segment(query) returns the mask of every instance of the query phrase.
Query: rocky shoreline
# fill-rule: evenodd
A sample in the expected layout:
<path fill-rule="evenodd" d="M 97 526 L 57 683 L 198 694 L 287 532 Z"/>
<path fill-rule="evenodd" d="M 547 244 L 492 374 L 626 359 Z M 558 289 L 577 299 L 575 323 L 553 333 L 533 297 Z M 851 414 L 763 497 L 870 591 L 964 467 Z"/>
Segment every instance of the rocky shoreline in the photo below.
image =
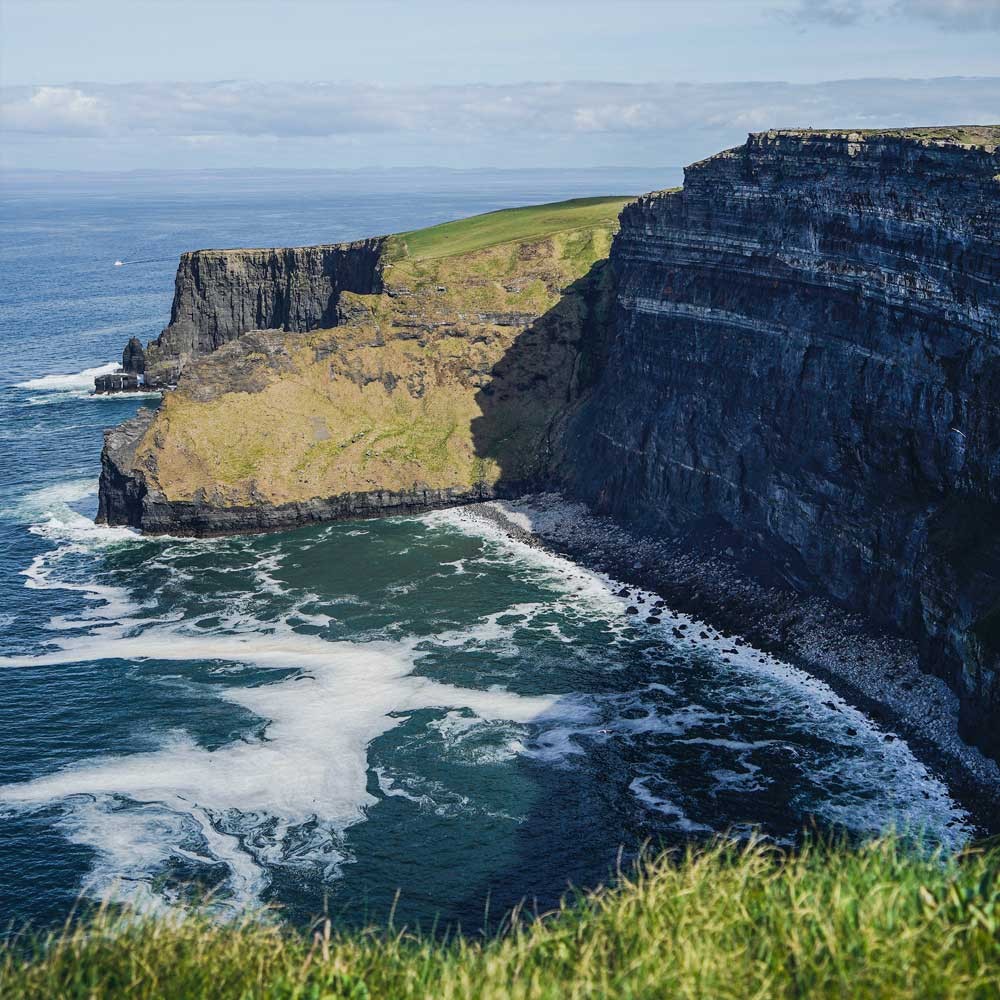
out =
<path fill-rule="evenodd" d="M 748 643 L 823 680 L 843 698 L 863 710 L 885 730 L 885 740 L 904 738 L 921 761 L 941 776 L 984 835 L 1000 834 L 1000 765 L 958 737 L 959 699 L 944 681 L 921 671 L 914 642 L 877 631 L 861 617 L 842 610 L 822 598 L 803 596 L 788 589 L 754 582 L 724 551 L 715 555 L 694 551 L 674 542 L 638 534 L 554 493 L 527 495 L 515 501 L 497 500 L 466 505 L 455 512 L 461 517 L 486 522 L 518 542 L 569 557 L 589 569 L 604 573 L 624 586 L 653 592 L 674 610 L 708 623 L 723 638 Z M 639 613 L 648 615 L 649 600 Z"/>
<path fill-rule="evenodd" d="M 535 512 L 549 544 L 642 586 L 821 675 L 941 760 L 992 814 L 998 770 L 960 741 L 1000 759 L 1000 287 L 1000 126 L 873 131 L 781 130 L 750 134 L 746 143 L 687 167 L 681 190 L 534 207 L 358 243 L 278 250 L 202 251 L 181 258 L 170 324 L 156 342 L 127 347 L 122 367 L 145 365 L 147 385 L 182 377 L 156 416 L 109 433 L 102 458 L 99 520 L 157 533 L 202 535 L 274 530 L 331 519 L 411 513 L 553 489 L 622 524 Z"/>

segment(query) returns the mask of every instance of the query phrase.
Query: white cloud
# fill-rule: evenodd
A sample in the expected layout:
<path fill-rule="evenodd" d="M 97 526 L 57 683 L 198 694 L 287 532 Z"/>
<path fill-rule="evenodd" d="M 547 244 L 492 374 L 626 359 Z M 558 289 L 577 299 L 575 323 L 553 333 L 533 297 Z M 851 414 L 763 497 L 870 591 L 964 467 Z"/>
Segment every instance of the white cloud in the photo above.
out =
<path fill-rule="evenodd" d="M 0 103 L 0 128 L 10 131 L 82 136 L 99 134 L 109 126 L 107 112 L 101 99 L 78 88 L 66 87 L 42 86 L 33 89 L 30 93 L 22 94 L 9 101 L 5 99 Z"/>
<path fill-rule="evenodd" d="M 77 83 L 63 87 L 14 87 L 0 90 L 0 168 L 115 169 L 182 167 L 331 167 L 408 166 L 556 167 L 634 165 L 681 165 L 742 142 L 748 132 L 783 127 L 889 127 L 1000 122 L 1000 77 L 920 80 L 882 79 L 836 81 L 822 84 L 753 83 L 540 83 L 390 88 L 355 84 L 234 82 L 109 85 Z"/>
<path fill-rule="evenodd" d="M 523 138 L 605 134 L 627 136 L 709 128 L 747 130 L 807 125 L 857 126 L 875 121 L 885 126 L 1000 120 L 1000 77 L 928 80 L 862 80 L 803 85 L 781 83 L 709 84 L 669 83 L 633 84 L 587 82 L 387 88 L 355 84 L 282 84 L 239 82 L 112 85 L 80 84 L 69 87 L 8 88 L 0 92 L 0 121 L 5 132 L 66 137 L 105 136 L 139 140 L 148 136 L 182 138 L 189 144 L 224 137 L 279 138 L 401 136 L 433 142 L 463 142 L 472 137 L 500 140 L 511 133 Z"/>
<path fill-rule="evenodd" d="M 1000 0 L 797 0 L 793 5 L 782 9 L 784 15 L 801 24 L 816 23 L 844 27 L 879 20 L 893 19 L 930 22 L 941 28 L 958 31 L 1000 30 Z"/>

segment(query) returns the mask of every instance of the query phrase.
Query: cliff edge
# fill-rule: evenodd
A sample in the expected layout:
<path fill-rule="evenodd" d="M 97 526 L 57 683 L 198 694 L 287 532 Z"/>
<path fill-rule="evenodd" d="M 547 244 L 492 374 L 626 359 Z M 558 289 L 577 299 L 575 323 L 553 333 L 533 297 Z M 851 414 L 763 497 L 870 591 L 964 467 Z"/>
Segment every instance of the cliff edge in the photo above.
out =
<path fill-rule="evenodd" d="M 289 332 L 303 332 L 336 324 L 339 299 L 344 292 L 371 295 L 381 291 L 381 267 L 385 238 L 373 238 L 350 243 L 279 249 L 205 250 L 182 254 L 176 277 L 170 322 L 157 339 L 146 346 L 144 354 L 137 341 L 129 343 L 122 361 L 126 371 L 144 372 L 147 387 L 161 389 L 177 382 L 182 372 L 196 357 L 208 354 L 252 329 L 278 329 Z"/>
<path fill-rule="evenodd" d="M 411 511 L 517 492 L 542 481 L 560 422 L 595 376 L 589 361 L 609 329 L 610 283 L 605 263 L 624 198 L 597 198 L 498 212 L 424 230 L 349 245 L 288 251 L 202 251 L 185 255 L 179 267 L 171 325 L 146 351 L 148 383 L 151 369 L 179 381 L 156 413 L 148 412 L 108 434 L 103 455 L 99 519 L 156 532 L 199 534 L 267 530 L 331 518 Z"/>
<path fill-rule="evenodd" d="M 148 352 L 154 371 L 184 374 L 157 414 L 145 414 L 108 435 L 103 458 L 101 518 L 154 531 L 196 534 L 281 527 L 322 519 L 424 508 L 554 486 L 650 534 L 688 540 L 720 539 L 744 564 L 801 591 L 821 594 L 919 642 L 923 667 L 944 677 L 961 696 L 963 733 L 1000 755 L 1000 186 L 1000 126 L 869 131 L 772 131 L 687 168 L 683 190 L 627 199 L 601 199 L 502 213 L 335 249 L 201 252 L 182 259 L 171 323 Z"/>
<path fill-rule="evenodd" d="M 823 593 L 919 641 L 924 665 L 943 676 L 963 697 L 965 734 L 997 753 L 1000 710 L 1000 173 L 1000 127 L 863 133 L 783 131 L 751 135 L 747 144 L 688 167 L 682 192 L 645 196 L 625 208 L 611 256 L 618 282 L 614 337 L 602 379 L 567 435 L 560 472 L 570 489 L 596 507 L 656 534 L 719 534 L 751 564 L 802 590 Z"/>

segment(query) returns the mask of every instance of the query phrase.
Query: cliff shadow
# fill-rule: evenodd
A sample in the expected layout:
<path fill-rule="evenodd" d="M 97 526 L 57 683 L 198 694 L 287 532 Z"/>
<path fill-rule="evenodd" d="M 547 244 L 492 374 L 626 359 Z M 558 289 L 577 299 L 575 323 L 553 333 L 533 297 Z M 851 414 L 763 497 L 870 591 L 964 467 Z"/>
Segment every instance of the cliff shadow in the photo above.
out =
<path fill-rule="evenodd" d="M 607 258 L 595 262 L 585 274 L 564 288 L 556 304 L 520 331 L 498 362 L 481 375 L 481 386 L 474 397 L 482 413 L 471 424 L 476 467 L 474 471 L 475 486 L 482 495 L 512 496 L 553 483 L 560 458 L 567 421 L 602 372 L 609 339 L 614 293 L 613 271 Z"/>

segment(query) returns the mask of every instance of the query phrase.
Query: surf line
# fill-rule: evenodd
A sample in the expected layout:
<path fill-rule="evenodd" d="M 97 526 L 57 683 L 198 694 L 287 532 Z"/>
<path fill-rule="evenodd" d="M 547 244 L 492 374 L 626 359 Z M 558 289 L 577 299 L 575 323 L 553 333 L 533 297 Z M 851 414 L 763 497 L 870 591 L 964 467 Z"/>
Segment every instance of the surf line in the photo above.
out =
<path fill-rule="evenodd" d="M 160 258 L 150 258 L 130 260 L 124 260 L 116 259 L 114 262 L 114 266 L 118 267 L 127 265 L 149 263 L 157 262 L 172 261 L 177 259 L 176 255 Z"/>

